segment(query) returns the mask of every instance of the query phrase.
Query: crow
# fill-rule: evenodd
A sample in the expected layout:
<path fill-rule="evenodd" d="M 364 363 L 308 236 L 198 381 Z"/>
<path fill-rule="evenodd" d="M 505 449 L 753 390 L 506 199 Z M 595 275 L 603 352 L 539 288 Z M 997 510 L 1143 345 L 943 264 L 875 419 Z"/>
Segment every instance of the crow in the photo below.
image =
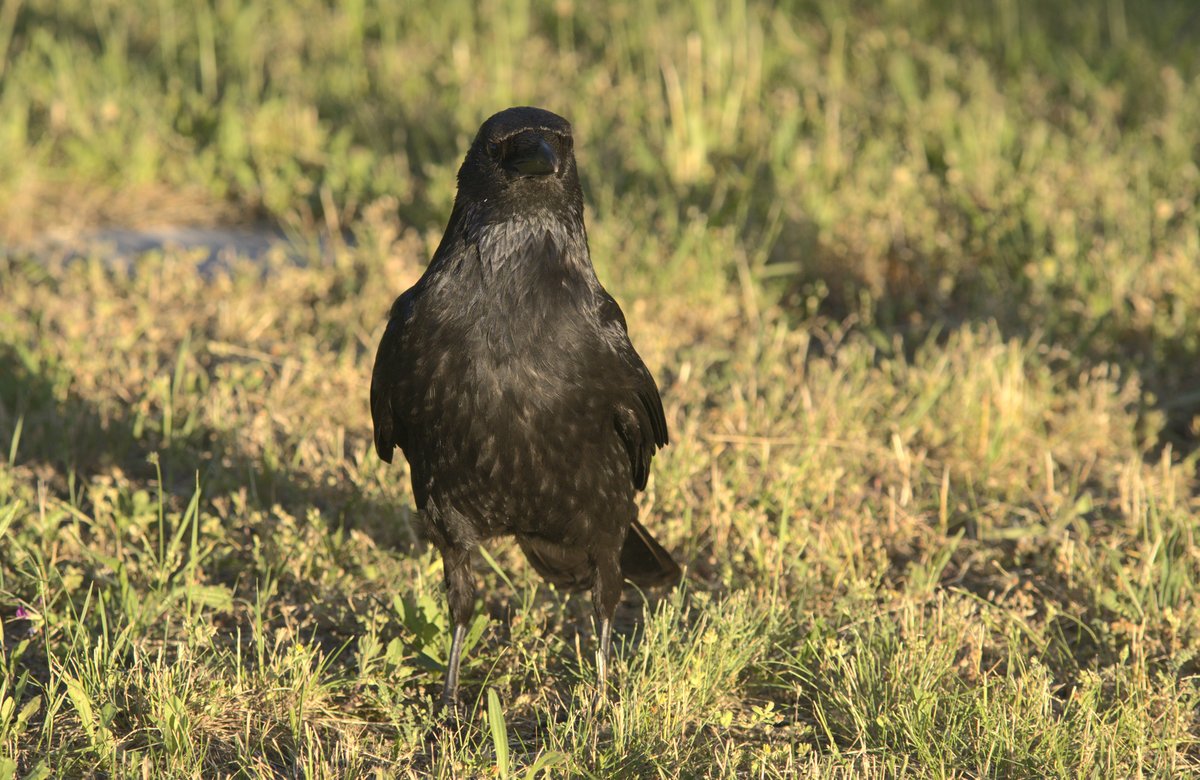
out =
<path fill-rule="evenodd" d="M 657 384 L 630 342 L 623 312 L 597 279 L 590 259 L 571 126 L 563 117 L 537 107 L 516 107 L 499 112 L 483 122 L 459 170 L 457 194 L 444 236 L 420 280 L 395 300 L 374 361 L 370 394 L 376 452 L 389 464 L 398 446 L 410 465 L 413 495 L 428 538 L 440 550 L 453 632 L 443 694 L 444 705 L 457 714 L 461 646 L 475 607 L 476 588 L 469 557 L 483 539 L 513 535 L 532 566 L 547 581 L 570 592 L 591 589 L 598 633 L 597 695 L 606 697 L 612 621 L 625 579 L 643 588 L 674 584 L 682 574 L 675 561 L 638 520 L 634 493 L 645 488 L 653 455 L 668 443 L 668 432 Z"/>

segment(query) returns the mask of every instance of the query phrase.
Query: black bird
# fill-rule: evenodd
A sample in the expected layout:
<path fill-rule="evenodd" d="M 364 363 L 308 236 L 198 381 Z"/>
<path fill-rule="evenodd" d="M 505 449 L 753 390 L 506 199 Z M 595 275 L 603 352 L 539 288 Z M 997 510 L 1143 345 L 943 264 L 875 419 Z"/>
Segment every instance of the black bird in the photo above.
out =
<path fill-rule="evenodd" d="M 542 578 L 569 591 L 591 589 L 599 633 L 598 694 L 605 696 L 612 620 L 626 578 L 642 588 L 675 583 L 682 573 L 670 555 L 638 521 L 634 494 L 645 487 L 653 454 L 669 442 L 658 386 L 630 342 L 622 310 L 599 282 L 590 260 L 570 123 L 551 111 L 519 106 L 495 114 L 482 125 L 458 173 L 458 192 L 445 234 L 422 278 L 394 302 L 374 365 L 370 398 L 377 454 L 388 463 L 399 446 L 411 466 L 412 489 L 429 537 L 442 553 L 453 635 L 444 692 L 446 706 L 457 711 L 459 666 L 463 639 L 474 610 L 475 588 L 469 554 L 483 539 L 512 534 Z"/>

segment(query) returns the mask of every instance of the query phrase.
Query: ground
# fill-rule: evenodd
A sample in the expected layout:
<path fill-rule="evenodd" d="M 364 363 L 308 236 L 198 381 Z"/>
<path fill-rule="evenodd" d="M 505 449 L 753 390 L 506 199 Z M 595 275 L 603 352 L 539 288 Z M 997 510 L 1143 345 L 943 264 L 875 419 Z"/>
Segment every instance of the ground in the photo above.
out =
<path fill-rule="evenodd" d="M 436 12 L 405 4 L 30 0 L 0 6 L 0 471 L 0 776 L 503 777 L 1174 777 L 1200 774 L 1200 547 L 1200 49 L 1200 14 L 1189 0 L 1113 0 L 1092 4 L 926 0 L 709 4 L 444 2 Z M 463 668 L 470 725 L 443 733 L 434 707 L 449 641 L 438 557 L 417 534 L 405 468 L 373 456 L 367 398 L 370 365 L 390 301 L 419 275 L 447 220 L 457 166 L 478 124 L 498 108 L 525 103 L 549 107 L 573 121 L 595 265 L 627 313 L 634 342 L 659 380 L 672 436 L 640 501 L 645 522 L 687 568 L 683 587 L 666 594 L 628 592 L 618 623 L 614 703 L 598 718 L 586 708 L 594 672 L 589 603 L 542 586 L 510 542 L 491 544 L 479 562 L 482 604 Z M 167 248 L 118 263 L 88 239 L 99 231 L 233 223 L 270 226 L 291 240 L 265 257 L 208 263 L 206 252 Z"/>

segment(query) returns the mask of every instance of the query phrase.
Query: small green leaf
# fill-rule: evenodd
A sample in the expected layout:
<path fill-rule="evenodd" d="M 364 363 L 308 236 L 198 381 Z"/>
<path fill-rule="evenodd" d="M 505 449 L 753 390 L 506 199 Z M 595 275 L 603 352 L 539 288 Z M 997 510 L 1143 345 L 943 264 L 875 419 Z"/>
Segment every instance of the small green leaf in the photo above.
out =
<path fill-rule="evenodd" d="M 25 776 L 24 780 L 44 780 L 51 776 L 51 769 L 43 762 L 39 762 L 30 772 L 29 774 Z"/>
<path fill-rule="evenodd" d="M 24 726 L 34 714 L 36 714 L 40 708 L 41 702 L 41 696 L 35 696 L 26 703 L 22 708 L 17 717 L 16 726 L 16 731 L 18 734 L 23 730 Z"/>
<path fill-rule="evenodd" d="M 81 682 L 75 678 L 67 678 L 65 682 L 67 694 L 76 710 L 85 729 L 91 737 L 94 733 L 95 725 L 94 710 Z"/>
<path fill-rule="evenodd" d="M 232 595 L 227 587 L 219 585 L 192 585 L 184 589 L 184 593 L 193 604 L 224 612 L 232 609 Z"/>
<path fill-rule="evenodd" d="M 497 694 L 493 688 L 488 688 L 487 696 L 488 700 L 487 709 L 487 716 L 495 751 L 497 768 L 500 778 L 505 779 L 510 777 L 509 748 L 505 718 Z"/>
<path fill-rule="evenodd" d="M 560 751 L 551 751 L 540 756 L 524 773 L 524 777 L 528 780 L 535 780 L 538 774 L 544 771 L 548 773 L 548 770 L 567 764 L 569 758 L 567 754 Z"/>

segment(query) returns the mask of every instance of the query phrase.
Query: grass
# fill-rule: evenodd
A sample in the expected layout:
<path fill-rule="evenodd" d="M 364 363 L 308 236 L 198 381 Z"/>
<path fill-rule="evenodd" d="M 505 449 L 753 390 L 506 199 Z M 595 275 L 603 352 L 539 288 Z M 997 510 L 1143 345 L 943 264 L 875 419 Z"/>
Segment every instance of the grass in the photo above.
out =
<path fill-rule="evenodd" d="M 0 595 L 0 776 L 49 776 L 1174 777 L 1200 774 L 1200 553 L 1195 540 L 1200 512 L 1200 57 L 1193 46 L 1200 18 L 1187 0 L 1110 0 L 1092 5 L 936 0 L 699 4 L 444 3 L 438 12 L 394 4 L 9 1 L 0 6 Z M 631 592 L 619 616 L 616 702 L 603 720 L 585 712 L 592 676 L 590 606 L 544 587 L 508 543 L 494 544 L 478 567 L 484 598 L 463 670 L 472 726 L 432 738 L 448 637 L 438 558 L 416 534 L 406 472 L 372 456 L 366 395 L 369 366 L 390 300 L 417 277 L 444 225 L 462 152 L 483 117 L 520 102 L 548 106 L 575 123 L 595 263 L 629 316 L 635 342 L 660 381 L 673 436 L 641 501 L 646 521 L 688 567 L 684 587 L 643 600 Z M 266 221 L 284 227 L 305 256 L 236 262 L 204 279 L 184 251 L 151 252 L 129 266 L 38 254 L 47 239 L 104 226 Z"/>

